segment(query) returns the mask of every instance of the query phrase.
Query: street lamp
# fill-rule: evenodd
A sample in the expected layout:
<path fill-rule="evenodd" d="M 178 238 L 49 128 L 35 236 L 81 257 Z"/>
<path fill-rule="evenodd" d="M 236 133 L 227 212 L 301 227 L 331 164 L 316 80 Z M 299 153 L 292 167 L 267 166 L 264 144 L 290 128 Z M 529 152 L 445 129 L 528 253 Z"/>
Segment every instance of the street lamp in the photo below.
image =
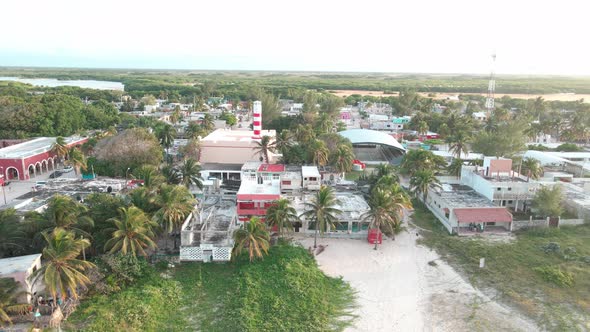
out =
<path fill-rule="evenodd" d="M 125 175 L 125 188 L 127 189 L 128 186 L 127 183 L 128 171 L 129 173 L 130 168 L 127 168 Z"/>

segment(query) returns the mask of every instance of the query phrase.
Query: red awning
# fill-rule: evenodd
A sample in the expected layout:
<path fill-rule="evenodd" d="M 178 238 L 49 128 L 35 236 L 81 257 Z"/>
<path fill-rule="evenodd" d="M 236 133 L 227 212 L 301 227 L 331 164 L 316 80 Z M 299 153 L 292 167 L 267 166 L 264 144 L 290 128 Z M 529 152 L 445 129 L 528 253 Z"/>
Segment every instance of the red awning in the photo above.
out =
<path fill-rule="evenodd" d="M 512 222 L 512 216 L 506 208 L 502 207 L 492 207 L 488 208 L 458 208 L 452 209 L 459 223 L 470 223 L 493 222 Z"/>

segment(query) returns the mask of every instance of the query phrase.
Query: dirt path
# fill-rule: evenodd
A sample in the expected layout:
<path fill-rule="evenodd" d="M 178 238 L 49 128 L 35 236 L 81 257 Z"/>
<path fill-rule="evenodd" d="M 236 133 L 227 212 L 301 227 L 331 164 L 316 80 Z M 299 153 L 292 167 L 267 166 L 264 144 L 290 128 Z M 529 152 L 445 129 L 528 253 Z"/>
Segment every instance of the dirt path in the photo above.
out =
<path fill-rule="evenodd" d="M 356 313 L 360 316 L 355 326 L 348 331 L 516 331 L 538 331 L 535 325 L 494 301 L 475 289 L 447 264 L 439 259 L 438 255 L 429 249 L 416 244 L 417 235 L 415 229 L 411 228 L 409 232 L 405 232 L 396 237 L 395 241 L 388 239 L 376 251 L 364 240 L 338 239 L 322 239 L 320 243 L 328 246 L 317 258 L 322 270 L 332 276 L 341 276 L 357 290 L 359 308 Z M 298 239 L 306 248 L 313 245 L 313 238 Z"/>

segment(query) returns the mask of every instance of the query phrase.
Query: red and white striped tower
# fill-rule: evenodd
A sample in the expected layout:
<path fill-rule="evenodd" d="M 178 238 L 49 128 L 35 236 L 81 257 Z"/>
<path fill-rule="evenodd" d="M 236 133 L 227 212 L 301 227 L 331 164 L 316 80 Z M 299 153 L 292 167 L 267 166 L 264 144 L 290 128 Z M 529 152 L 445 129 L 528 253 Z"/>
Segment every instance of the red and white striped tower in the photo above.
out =
<path fill-rule="evenodd" d="M 261 116 L 262 110 L 261 101 L 254 101 L 253 104 L 253 128 L 254 134 L 253 138 L 261 138 L 262 122 L 261 124 L 262 118 L 262 114 Z"/>

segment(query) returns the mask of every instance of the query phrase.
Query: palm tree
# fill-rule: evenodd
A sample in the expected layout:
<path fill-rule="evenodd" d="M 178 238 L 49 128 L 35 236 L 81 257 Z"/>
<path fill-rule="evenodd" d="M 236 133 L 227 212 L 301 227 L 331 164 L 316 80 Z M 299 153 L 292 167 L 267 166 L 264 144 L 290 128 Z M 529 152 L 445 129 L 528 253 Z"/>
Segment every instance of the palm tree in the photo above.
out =
<path fill-rule="evenodd" d="M 77 176 L 80 172 L 80 170 L 84 170 L 84 172 L 87 168 L 87 163 L 86 158 L 82 152 L 82 151 L 76 148 L 72 148 L 69 153 L 67 162 L 66 163 L 74 168 L 74 171 Z"/>
<path fill-rule="evenodd" d="M 162 167 L 162 174 L 167 184 L 179 184 L 181 179 L 177 169 L 169 165 Z"/>
<path fill-rule="evenodd" d="M 78 299 L 78 287 L 87 285 L 91 282 L 84 272 L 95 266 L 92 263 L 77 259 L 83 250 L 91 245 L 88 239 L 77 239 L 74 233 L 61 228 L 55 228 L 52 233 L 41 233 L 47 243 L 42 254 L 44 261 L 43 266 L 33 274 L 33 279 L 36 283 L 41 277 L 47 290 L 55 300 L 58 295 L 63 296 L 70 294 L 74 299 Z"/>
<path fill-rule="evenodd" d="M 171 116 L 170 117 L 170 122 L 174 125 L 180 121 L 182 116 L 181 115 L 181 114 L 179 106 L 176 106 Z"/>
<path fill-rule="evenodd" d="M 353 162 L 355 158 L 352 149 L 347 145 L 340 145 L 334 153 L 332 157 L 333 162 L 335 167 L 338 172 L 343 174 L 351 171 L 353 166 Z"/>
<path fill-rule="evenodd" d="M 43 213 L 44 219 L 44 231 L 49 232 L 57 228 L 61 228 L 66 230 L 70 230 L 79 235 L 90 236 L 88 230 L 93 227 L 94 224 L 92 219 L 85 215 L 87 208 L 83 205 L 73 200 L 71 197 L 57 194 L 53 196 L 49 201 L 47 208 Z"/>
<path fill-rule="evenodd" d="M 428 124 L 424 121 L 420 121 L 417 126 L 417 131 L 419 135 L 426 135 L 429 129 L 429 128 Z"/>
<path fill-rule="evenodd" d="M 199 189 L 203 189 L 203 184 L 201 180 L 200 174 L 201 168 L 197 162 L 193 159 L 190 158 L 185 160 L 177 172 L 180 176 L 180 183 L 188 188 L 192 185 L 196 185 Z"/>
<path fill-rule="evenodd" d="M 320 190 L 316 193 L 311 202 L 305 204 L 306 211 L 300 216 L 307 218 L 315 223 L 314 248 L 317 248 L 317 239 L 318 231 L 322 234 L 326 231 L 328 227 L 335 227 L 335 223 L 337 222 L 337 215 L 342 212 L 336 207 L 339 203 L 334 193 L 332 188 L 325 186 L 321 186 Z"/>
<path fill-rule="evenodd" d="M 202 127 L 204 128 L 206 132 L 211 132 L 215 127 L 214 121 L 213 117 L 209 114 L 205 114 L 201 122 Z"/>
<path fill-rule="evenodd" d="M 67 157 L 68 151 L 67 144 L 64 138 L 60 136 L 58 136 L 55 143 L 53 144 L 50 151 L 58 157 L 58 162 L 62 162 L 63 158 Z"/>
<path fill-rule="evenodd" d="M 276 149 L 282 153 L 284 154 L 284 151 L 293 144 L 292 140 L 292 136 L 290 131 L 286 129 L 283 129 L 276 137 Z"/>
<path fill-rule="evenodd" d="M 155 197 L 154 204 L 160 208 L 154 213 L 154 221 L 161 225 L 162 229 L 166 231 L 170 234 L 178 230 L 186 218 L 192 211 L 196 203 L 193 197 L 185 186 L 173 185 L 167 185 L 165 184 L 160 187 L 159 195 Z M 175 240 L 175 246 L 176 248 L 176 237 Z"/>
<path fill-rule="evenodd" d="M 0 327 L 4 327 L 6 323 L 7 324 L 11 325 L 12 321 L 9 314 L 18 314 L 23 312 L 28 311 L 30 304 L 27 303 L 23 304 L 18 304 L 17 301 L 20 296 L 26 294 L 26 292 L 21 291 L 21 284 L 12 278 L 0 278 Z"/>
<path fill-rule="evenodd" d="M 425 204 L 428 194 L 428 190 L 430 186 L 440 186 L 440 181 L 436 177 L 432 171 L 428 170 L 421 170 L 416 172 L 410 180 L 410 189 L 417 195 L 422 193 L 422 198 Z"/>
<path fill-rule="evenodd" d="M 20 219 L 15 210 L 11 208 L 11 209 L 0 210 L 0 258 L 7 256 L 15 256 L 16 251 L 23 247 L 25 233 L 21 230 Z"/>
<path fill-rule="evenodd" d="M 295 137 L 297 141 L 301 144 L 307 144 L 314 140 L 316 136 L 311 125 L 307 124 L 305 125 L 299 124 L 296 129 L 295 132 Z"/>
<path fill-rule="evenodd" d="M 154 212 L 158 207 L 154 204 L 155 200 L 156 194 L 153 190 L 153 188 L 144 187 L 140 187 L 133 190 L 128 194 L 129 202 L 133 205 L 139 208 L 145 212 L 149 214 Z"/>
<path fill-rule="evenodd" d="M 266 222 L 270 227 L 277 226 L 279 233 L 279 237 L 282 237 L 284 229 L 291 230 L 293 227 L 293 223 L 299 221 L 299 217 L 297 216 L 296 211 L 291 205 L 290 200 L 282 198 L 275 202 L 272 206 L 267 209 L 266 214 Z"/>
<path fill-rule="evenodd" d="M 452 175 L 457 176 L 455 177 L 460 178 L 461 174 L 461 171 L 464 164 L 463 160 L 459 158 L 453 158 L 453 161 L 447 167 L 448 172 Z"/>
<path fill-rule="evenodd" d="M 312 153 L 312 161 L 315 165 L 319 166 L 323 166 L 327 164 L 328 161 L 329 151 L 324 142 L 316 139 L 313 142 L 310 146 L 310 150 Z"/>
<path fill-rule="evenodd" d="M 256 141 L 255 143 L 255 147 L 253 149 L 255 150 L 255 154 L 258 154 L 262 156 L 265 162 L 265 163 L 269 163 L 269 152 L 275 153 L 276 149 L 276 142 L 272 142 L 270 136 L 265 135 L 261 139 Z"/>
<path fill-rule="evenodd" d="M 396 177 L 397 179 L 397 175 L 395 175 L 395 171 L 394 167 L 390 164 L 386 163 L 380 163 L 376 168 L 376 177 L 379 179 L 383 177 L 389 176 L 392 175 Z"/>
<path fill-rule="evenodd" d="M 148 188 L 152 188 L 157 186 L 161 184 L 164 180 L 162 176 L 158 172 L 157 168 L 153 166 L 149 165 L 145 165 L 138 168 L 133 171 L 132 176 L 137 179 L 143 180 L 143 185 Z"/>
<path fill-rule="evenodd" d="M 156 244 L 153 239 L 154 235 L 152 228 L 158 225 L 150 220 L 144 212 L 135 206 L 127 208 L 123 207 L 119 208 L 119 217 L 109 219 L 115 226 L 112 233 L 112 238 L 105 243 L 105 252 L 107 249 L 111 253 L 115 253 L 119 252 L 125 255 L 129 254 L 135 257 L 138 255 L 147 256 L 146 248 L 152 249 L 156 248 Z"/>
<path fill-rule="evenodd" d="M 317 130 L 319 134 L 323 134 L 331 132 L 333 127 L 334 127 L 334 121 L 331 116 L 327 113 L 325 113 L 325 112 L 321 114 L 317 120 Z"/>
<path fill-rule="evenodd" d="M 405 208 L 411 208 L 411 204 L 408 197 L 398 186 L 395 190 L 389 190 L 382 188 L 376 188 L 372 191 L 370 200 L 369 201 L 370 210 L 364 214 L 363 219 L 369 221 L 369 227 L 372 228 L 387 232 L 394 237 L 395 231 L 402 222 Z M 375 242 L 375 249 L 377 249 L 377 242 Z"/>
<path fill-rule="evenodd" d="M 249 222 L 242 226 L 242 228 L 235 230 L 233 236 L 235 244 L 233 251 L 233 257 L 239 256 L 246 247 L 248 250 L 250 262 L 251 262 L 256 258 L 262 258 L 264 254 L 268 253 L 270 237 L 265 225 L 256 217 L 252 217 Z"/>
<path fill-rule="evenodd" d="M 522 161 L 522 170 L 527 172 L 527 181 L 528 183 L 530 177 L 535 180 L 538 180 L 542 174 L 543 173 L 543 169 L 538 160 L 528 157 Z"/>
<path fill-rule="evenodd" d="M 188 126 L 186 127 L 185 132 L 185 138 L 196 139 L 200 136 L 204 136 L 204 131 L 203 129 L 198 123 L 194 122 L 190 122 Z"/>
<path fill-rule="evenodd" d="M 467 145 L 470 140 L 470 136 L 466 132 L 462 131 L 457 131 L 451 136 L 447 140 L 450 144 L 449 152 L 450 152 L 457 158 L 461 158 L 462 153 L 465 157 L 468 153 L 468 145 Z"/>
<path fill-rule="evenodd" d="M 176 131 L 174 127 L 168 124 L 164 124 L 157 132 L 157 136 L 159 140 L 161 145 L 166 149 L 166 159 L 169 163 L 170 162 L 169 153 L 169 148 L 173 145 L 175 137 L 176 137 Z"/>

